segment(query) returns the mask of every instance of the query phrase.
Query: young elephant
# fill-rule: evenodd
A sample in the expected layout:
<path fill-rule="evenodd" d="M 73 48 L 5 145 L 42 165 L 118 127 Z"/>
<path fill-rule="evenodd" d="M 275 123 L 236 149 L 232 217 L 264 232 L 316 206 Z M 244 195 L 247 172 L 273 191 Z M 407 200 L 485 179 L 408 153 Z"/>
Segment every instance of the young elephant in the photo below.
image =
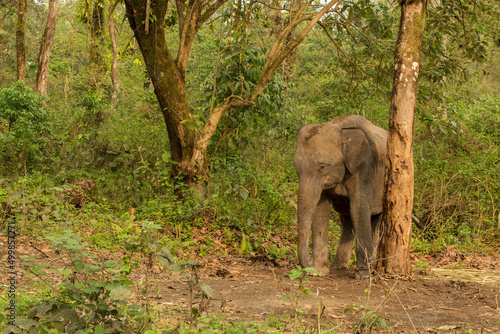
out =
<path fill-rule="evenodd" d="M 356 251 L 357 265 L 356 278 L 360 279 L 369 276 L 374 249 L 378 243 L 377 225 L 382 209 L 382 201 L 384 186 L 387 132 L 360 116 L 340 116 L 325 124 L 309 124 L 300 128 L 297 137 L 297 145 L 294 160 L 299 179 L 298 204 L 298 257 L 301 267 L 312 267 L 324 275 L 335 268 L 346 268 L 350 259 L 354 236 L 356 240 Z M 342 232 L 336 256 L 330 269 L 328 263 L 328 232 L 330 213 L 330 203 L 340 215 L 342 226 Z M 309 250 L 309 239 L 312 233 L 312 255 Z"/>

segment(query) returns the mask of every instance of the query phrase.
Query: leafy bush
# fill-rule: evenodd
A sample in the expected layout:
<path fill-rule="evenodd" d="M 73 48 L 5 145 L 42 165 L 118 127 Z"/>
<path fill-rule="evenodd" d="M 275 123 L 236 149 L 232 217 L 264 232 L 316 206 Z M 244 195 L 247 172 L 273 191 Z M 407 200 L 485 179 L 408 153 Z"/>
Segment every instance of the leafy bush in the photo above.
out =
<path fill-rule="evenodd" d="M 55 300 L 44 301 L 31 309 L 27 314 L 27 319 L 19 318 L 18 327 L 28 329 L 34 327 L 41 331 L 48 329 L 56 329 L 60 331 L 75 331 L 79 329 L 91 328 L 106 324 L 121 332 L 131 328 L 131 322 L 124 317 L 120 316 L 122 309 L 127 303 L 126 299 L 132 295 L 132 291 L 127 287 L 134 283 L 128 278 L 134 266 L 133 262 L 127 255 L 122 259 L 122 263 L 112 260 L 97 259 L 97 255 L 89 251 L 87 243 L 82 241 L 72 230 L 65 230 L 63 234 L 52 234 L 46 237 L 56 254 L 61 254 L 61 258 L 67 261 L 62 268 L 50 269 L 50 263 L 41 263 L 32 256 L 24 261 L 24 266 L 33 274 L 43 280 L 49 271 L 63 278 L 60 284 L 55 287 Z"/>
<path fill-rule="evenodd" d="M 424 234 L 426 238 L 432 239 L 442 247 L 460 242 L 470 242 L 477 239 L 492 240 L 498 236 L 498 214 L 500 207 L 500 184 L 498 176 L 499 153 L 498 134 L 492 130 L 499 121 L 498 115 L 499 105 L 494 99 L 480 98 L 476 100 L 458 101 L 444 105 L 424 120 L 424 124 L 417 131 L 415 150 L 416 171 L 415 204 L 416 214 L 422 217 L 427 226 Z"/>
<path fill-rule="evenodd" d="M 4 174 L 17 174 L 20 168 L 25 173 L 29 167 L 41 162 L 45 144 L 46 144 L 51 133 L 51 127 L 50 114 L 42 104 L 46 100 L 41 95 L 35 92 L 22 81 L 18 81 L 10 86 L 0 88 L 0 157 L 6 162 L 0 166 L 0 171 Z"/>

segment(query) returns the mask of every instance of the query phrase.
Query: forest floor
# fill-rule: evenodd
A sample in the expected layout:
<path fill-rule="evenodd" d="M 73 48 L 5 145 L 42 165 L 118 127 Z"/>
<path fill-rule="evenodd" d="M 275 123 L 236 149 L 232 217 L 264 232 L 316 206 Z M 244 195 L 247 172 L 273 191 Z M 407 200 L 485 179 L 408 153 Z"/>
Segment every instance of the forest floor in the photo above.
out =
<path fill-rule="evenodd" d="M 500 261 L 490 256 L 465 256 L 452 246 L 437 255 L 426 255 L 425 260 L 431 265 L 423 269 L 414 266 L 412 279 L 385 278 L 377 274 L 366 280 L 354 280 L 354 269 L 339 272 L 325 277 L 312 276 L 303 284 L 313 292 L 309 295 L 302 294 L 298 287 L 298 280 L 290 280 L 288 274 L 296 265 L 291 261 L 274 261 L 263 256 L 243 257 L 232 256 L 224 257 L 209 256 L 202 259 L 204 264 L 198 271 L 199 283 L 206 283 L 214 290 L 214 297 L 199 309 L 210 317 L 219 317 L 228 322 L 266 322 L 272 317 L 287 318 L 289 323 L 281 331 L 292 332 L 295 314 L 299 315 L 297 322 L 307 332 L 315 332 L 318 322 L 318 311 L 321 329 L 331 333 L 355 333 L 353 326 L 364 324 L 373 326 L 375 332 L 384 330 L 383 321 L 391 328 L 388 332 L 395 333 L 500 333 Z M 187 279 L 180 274 L 168 272 L 155 265 L 146 271 L 144 266 L 133 271 L 130 278 L 135 282 L 133 299 L 135 303 L 148 304 L 158 313 L 158 319 L 170 327 L 189 319 L 190 292 Z M 17 255 L 34 256 L 37 260 L 51 264 L 52 268 L 63 267 L 69 262 L 60 255 L 56 255 L 49 246 L 38 241 L 25 239 L 18 245 Z M 24 291 L 32 291 L 37 284 L 33 283 L 38 279 L 25 273 L 18 280 L 18 286 Z M 100 261 L 108 259 L 118 259 L 124 254 L 116 253 L 99 253 Z M 6 261 L 6 240 L 0 237 L 0 261 Z M 148 298 L 142 297 L 140 291 L 146 281 L 150 283 Z M 7 272 L 0 272 L 1 283 L 7 283 Z M 293 297 L 283 301 L 283 296 Z M 298 301 L 298 305 L 293 305 L 292 300 Z"/>

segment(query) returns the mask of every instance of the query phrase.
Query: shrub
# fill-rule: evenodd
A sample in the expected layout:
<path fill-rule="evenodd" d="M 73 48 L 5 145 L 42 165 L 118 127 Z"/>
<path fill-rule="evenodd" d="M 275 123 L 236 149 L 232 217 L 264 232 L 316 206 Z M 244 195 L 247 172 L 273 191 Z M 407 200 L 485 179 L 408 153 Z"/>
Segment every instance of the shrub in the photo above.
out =
<path fill-rule="evenodd" d="M 8 87 L 4 87 L 0 88 L 0 156 L 5 162 L 0 168 L 5 169 L 11 173 L 22 170 L 26 173 L 27 169 L 41 160 L 44 145 L 47 141 L 47 136 L 51 134 L 51 130 L 50 113 L 44 108 L 42 104 L 45 98 L 25 85 L 24 81 L 19 81 Z M 1 174 L 5 174 L 4 170 Z"/>

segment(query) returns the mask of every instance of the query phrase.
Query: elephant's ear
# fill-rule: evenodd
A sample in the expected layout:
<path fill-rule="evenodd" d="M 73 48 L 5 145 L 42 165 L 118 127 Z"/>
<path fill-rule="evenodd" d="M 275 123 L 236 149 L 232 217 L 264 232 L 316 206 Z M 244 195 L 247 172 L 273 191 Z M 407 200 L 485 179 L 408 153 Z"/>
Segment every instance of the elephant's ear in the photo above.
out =
<path fill-rule="evenodd" d="M 361 165 L 364 161 L 370 161 L 372 158 L 372 154 L 368 140 L 364 132 L 358 129 L 342 129 L 343 147 L 343 152 L 345 161 L 345 165 L 351 174 L 355 174 L 358 170 Z"/>

